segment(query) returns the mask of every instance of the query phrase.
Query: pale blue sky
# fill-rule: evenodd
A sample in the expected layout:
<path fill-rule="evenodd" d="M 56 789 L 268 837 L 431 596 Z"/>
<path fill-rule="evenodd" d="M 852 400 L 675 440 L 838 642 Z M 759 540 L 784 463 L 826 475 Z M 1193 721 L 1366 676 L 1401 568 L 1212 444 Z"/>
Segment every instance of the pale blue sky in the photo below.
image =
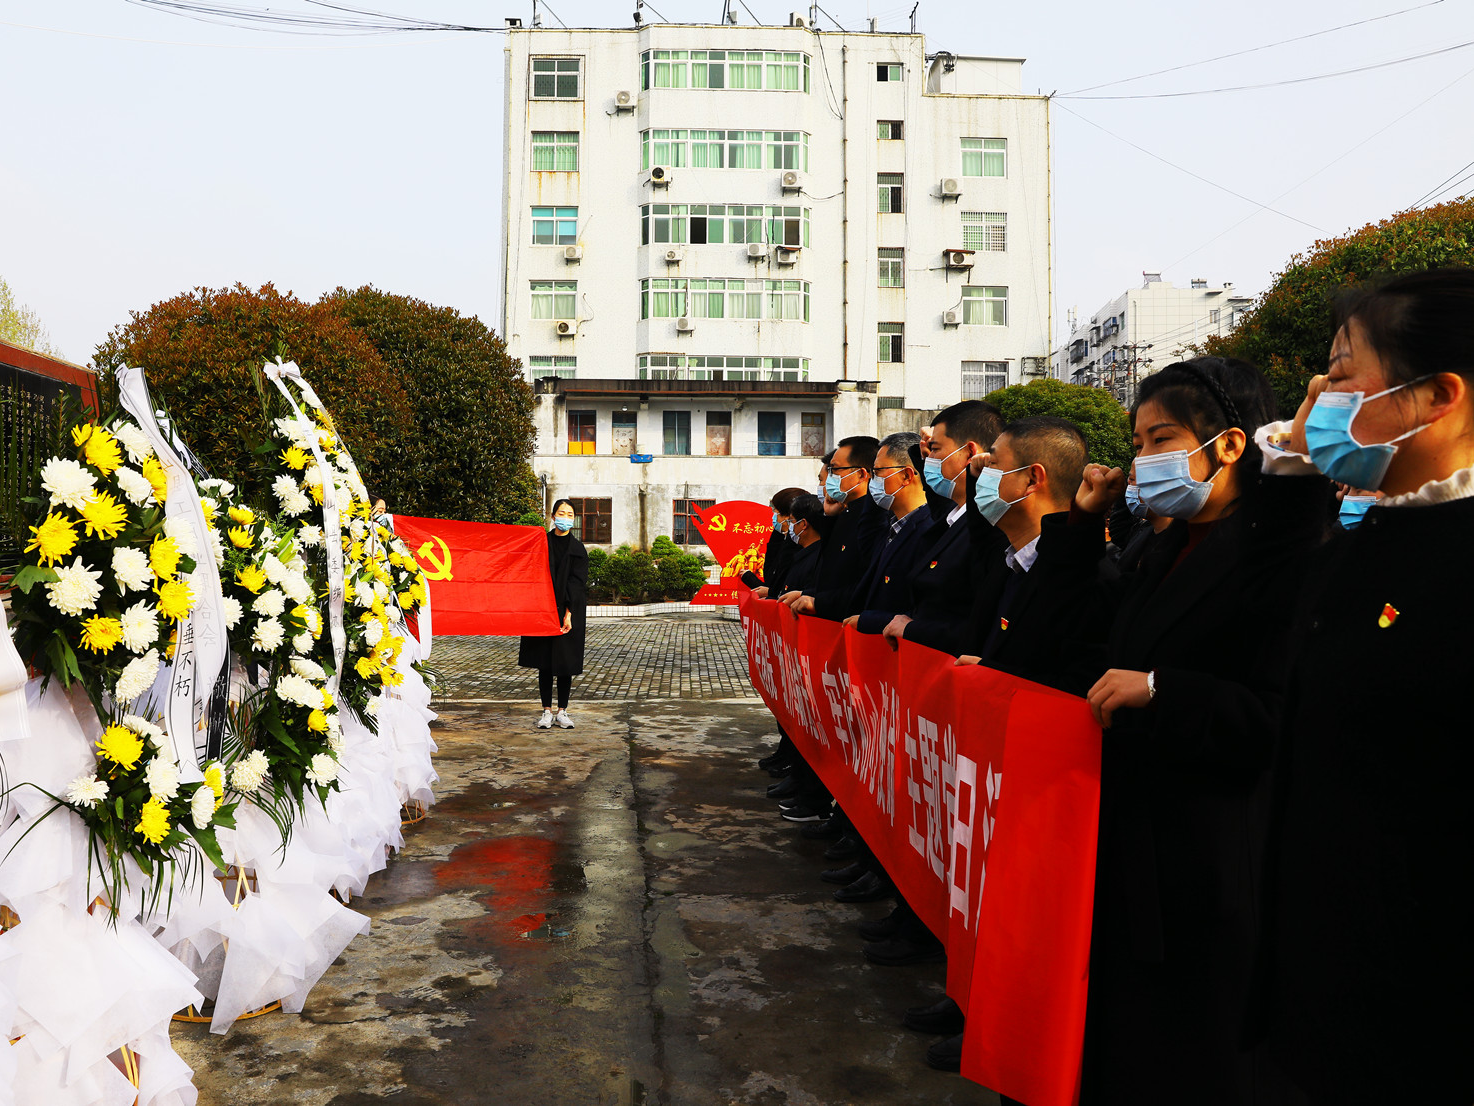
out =
<path fill-rule="evenodd" d="M 127 314 L 197 285 L 273 283 L 308 299 L 336 286 L 370 283 L 498 322 L 502 42 L 498 34 L 403 35 L 390 38 L 317 38 L 219 27 L 112 0 L 0 0 L 0 101 L 7 105 L 4 154 L 0 156 L 0 275 L 42 318 L 65 357 L 82 362 Z M 1071 305 L 1089 313 L 1154 269 L 1182 285 L 1195 276 L 1257 294 L 1293 252 L 1406 207 L 1474 158 L 1474 45 L 1412 62 L 1331 79 L 1245 92 L 1146 100 L 1059 99 L 1053 113 L 1057 334 Z M 923 1 L 917 19 L 930 51 L 1026 57 L 1025 88 L 1062 93 L 1425 4 L 1395 18 L 1098 92 L 1174 92 L 1281 81 L 1393 60 L 1474 41 L 1471 0 L 1347 0 L 1337 5 L 1254 0 L 1216 6 L 1175 2 L 988 4 Z M 498 26 L 507 14 L 530 18 L 530 0 L 374 0 L 385 11 Z M 908 6 L 836 0 L 823 6 L 852 30 L 879 13 L 882 29 L 905 29 Z M 632 5 L 560 0 L 555 11 L 570 25 L 627 25 Z M 657 6 L 671 20 L 715 21 L 721 2 L 665 0 Z M 749 0 L 753 12 L 772 24 L 807 6 L 797 0 Z M 1236 198 L 1141 153 L 1131 142 L 1249 199 Z M 236 4 L 301 10 L 301 0 L 233 0 Z"/>

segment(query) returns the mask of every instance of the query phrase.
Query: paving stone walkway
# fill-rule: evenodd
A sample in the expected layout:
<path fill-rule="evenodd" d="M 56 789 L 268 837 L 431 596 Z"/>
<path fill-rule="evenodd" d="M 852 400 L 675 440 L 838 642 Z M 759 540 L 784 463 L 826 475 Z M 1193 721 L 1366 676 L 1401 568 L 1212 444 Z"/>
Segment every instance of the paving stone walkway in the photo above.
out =
<path fill-rule="evenodd" d="M 684 615 L 589 619 L 587 630 L 584 673 L 573 681 L 573 701 L 672 699 L 758 699 L 748 678 L 747 661 L 740 623 L 704 613 Z M 436 699 L 466 702 L 537 700 L 537 673 L 517 666 L 518 637 L 449 637 L 435 639 L 430 666 L 441 678 Z"/>

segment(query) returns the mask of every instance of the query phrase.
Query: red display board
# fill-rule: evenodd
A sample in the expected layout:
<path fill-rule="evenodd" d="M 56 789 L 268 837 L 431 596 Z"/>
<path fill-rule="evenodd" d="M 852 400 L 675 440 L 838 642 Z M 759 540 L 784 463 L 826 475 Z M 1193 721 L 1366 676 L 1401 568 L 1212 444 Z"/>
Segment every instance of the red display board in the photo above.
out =
<path fill-rule="evenodd" d="M 722 570 L 720 583 L 703 586 L 690 601 L 694 605 L 736 605 L 739 601 L 739 581 L 743 572 L 750 570 L 762 576 L 767 542 L 772 532 L 772 509 L 768 504 L 749 501 L 726 501 L 701 510 L 695 517 L 697 529 Z"/>
<path fill-rule="evenodd" d="M 539 527 L 474 523 L 395 514 L 394 529 L 413 552 L 429 583 L 434 634 L 438 635 L 516 635 L 549 636 L 561 632 L 549 567 L 546 531 Z"/>

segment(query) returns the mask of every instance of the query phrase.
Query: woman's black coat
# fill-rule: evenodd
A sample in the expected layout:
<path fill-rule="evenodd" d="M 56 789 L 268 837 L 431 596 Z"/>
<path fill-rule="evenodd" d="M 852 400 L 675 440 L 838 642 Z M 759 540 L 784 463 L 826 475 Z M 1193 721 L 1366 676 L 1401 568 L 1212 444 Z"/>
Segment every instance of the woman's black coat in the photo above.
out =
<path fill-rule="evenodd" d="M 583 669 L 586 622 L 588 558 L 584 545 L 571 534 L 563 536 L 550 532 L 548 536 L 550 566 L 560 622 L 565 612 L 571 612 L 572 629 L 569 633 L 547 636 L 524 636 L 521 640 L 518 661 L 519 666 L 549 671 L 555 675 L 579 675 Z M 560 556 L 555 556 L 554 542 L 568 543 Z"/>
<path fill-rule="evenodd" d="M 771 532 L 765 548 L 763 570 L 760 576 L 769 588 L 769 598 L 779 598 L 776 589 L 784 579 L 793 554 L 797 547 L 782 531 L 776 529 Z"/>
<path fill-rule="evenodd" d="M 1241 1047 L 1260 913 L 1263 842 L 1267 827 L 1269 772 L 1279 725 L 1289 616 L 1310 555 L 1324 534 L 1323 481 L 1255 477 L 1238 510 L 1212 527 L 1188 555 L 1176 563 L 1190 537 L 1188 524 L 1176 522 L 1152 543 L 1138 571 L 1123 584 L 1102 667 L 1156 672 L 1156 697 L 1146 709 L 1118 711 L 1103 737 L 1100 826 L 1082 1102 L 1209 1106 L 1255 1103 L 1265 1086 L 1259 1057 Z"/>

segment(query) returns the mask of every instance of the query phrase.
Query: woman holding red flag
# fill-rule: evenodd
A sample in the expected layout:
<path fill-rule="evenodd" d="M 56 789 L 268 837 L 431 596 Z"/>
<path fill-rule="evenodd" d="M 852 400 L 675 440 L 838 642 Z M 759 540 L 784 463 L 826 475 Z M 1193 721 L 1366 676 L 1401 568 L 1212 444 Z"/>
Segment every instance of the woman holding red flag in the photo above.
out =
<path fill-rule="evenodd" d="M 542 711 L 537 728 L 549 729 L 555 722 L 562 728 L 572 728 L 574 724 L 567 713 L 572 677 L 582 673 L 586 622 L 588 555 L 581 541 L 572 534 L 577 518 L 570 500 L 562 498 L 553 505 L 547 539 L 550 569 L 561 626 L 559 635 L 521 637 L 518 666 L 538 669 Z M 553 685 L 556 677 L 559 709 L 555 717 L 552 708 Z"/>

